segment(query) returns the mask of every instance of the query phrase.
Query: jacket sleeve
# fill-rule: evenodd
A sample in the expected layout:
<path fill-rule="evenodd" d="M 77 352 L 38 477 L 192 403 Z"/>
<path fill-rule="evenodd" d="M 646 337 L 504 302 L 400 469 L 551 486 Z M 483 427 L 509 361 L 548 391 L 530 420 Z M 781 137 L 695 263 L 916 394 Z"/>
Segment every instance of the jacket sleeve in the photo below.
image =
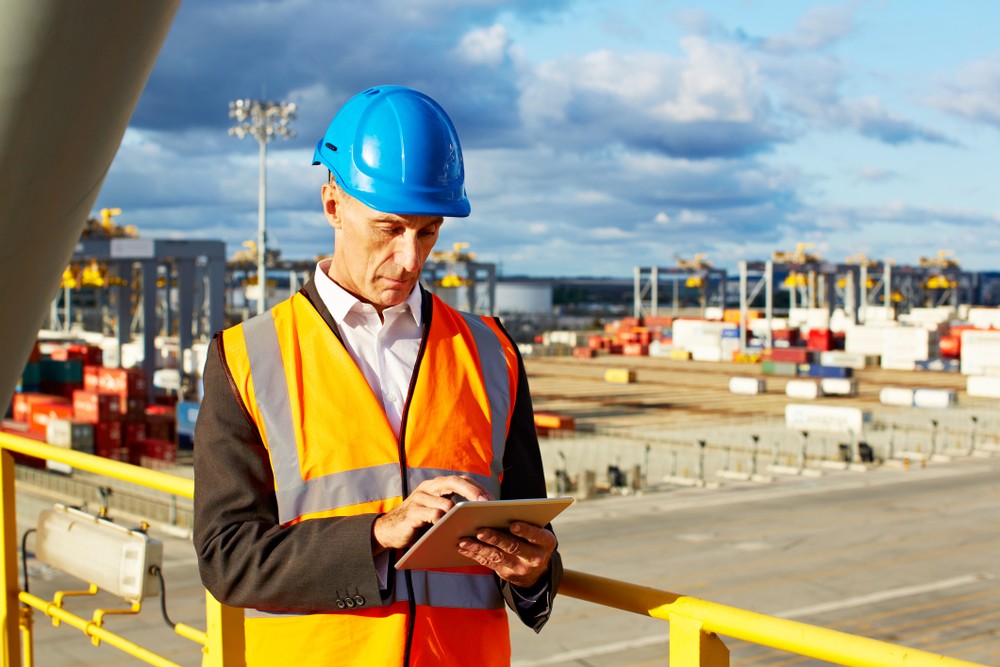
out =
<path fill-rule="evenodd" d="M 522 359 L 518 353 L 518 383 L 515 404 L 504 455 L 504 475 L 501 485 L 501 497 L 507 499 L 545 497 L 547 492 L 527 378 Z M 498 578 L 501 592 L 509 608 L 516 613 L 523 623 L 538 633 L 545 624 L 551 613 L 553 602 L 562 578 L 563 568 L 560 554 L 557 549 L 552 555 L 548 574 L 544 576 L 530 589 L 516 587 Z"/>
<path fill-rule="evenodd" d="M 204 395 L 195 429 L 194 448 L 195 490 L 194 540 L 202 582 L 218 601 L 231 606 L 288 612 L 338 612 L 338 603 L 348 597 L 362 607 L 381 605 L 381 596 L 372 555 L 371 530 L 377 514 L 309 520 L 289 526 L 279 525 L 273 478 L 267 452 L 256 427 L 251 421 L 233 387 L 223 356 L 220 335 L 210 345 L 204 375 Z"/>

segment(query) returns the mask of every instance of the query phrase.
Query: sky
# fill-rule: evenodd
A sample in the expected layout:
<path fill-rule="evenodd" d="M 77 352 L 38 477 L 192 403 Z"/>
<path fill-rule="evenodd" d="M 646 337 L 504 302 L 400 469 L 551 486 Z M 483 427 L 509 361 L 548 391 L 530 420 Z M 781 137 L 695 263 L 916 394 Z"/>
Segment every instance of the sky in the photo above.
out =
<path fill-rule="evenodd" d="M 258 233 L 259 144 L 230 135 L 229 101 L 244 98 L 296 102 L 295 138 L 268 144 L 267 224 L 270 242 L 285 258 L 310 260 L 333 250 L 333 233 L 321 212 L 319 192 L 326 171 L 310 165 L 314 146 L 342 103 L 368 86 L 397 83 L 423 90 L 441 103 L 459 129 L 472 216 L 445 222 L 437 249 L 465 242 L 480 261 L 497 263 L 500 276 L 631 276 L 635 267 L 672 267 L 699 254 L 715 267 L 734 270 L 740 260 L 759 261 L 799 248 L 835 264 L 854 256 L 906 266 L 944 255 L 968 270 L 1000 270 L 1000 39 L 1000 4 L 992 0 L 858 0 L 830 3 L 784 0 L 351 0 L 187 0 L 179 11 L 94 208 L 122 207 L 119 224 L 137 226 L 142 237 L 223 239 L 230 255 Z"/>

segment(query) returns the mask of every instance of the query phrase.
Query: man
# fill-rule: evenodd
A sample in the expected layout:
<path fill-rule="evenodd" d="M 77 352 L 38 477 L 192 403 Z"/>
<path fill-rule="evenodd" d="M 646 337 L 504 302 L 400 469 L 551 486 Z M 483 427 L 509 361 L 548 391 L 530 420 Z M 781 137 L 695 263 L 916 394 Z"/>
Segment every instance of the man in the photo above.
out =
<path fill-rule="evenodd" d="M 516 522 L 509 532 L 485 529 L 456 547 L 470 559 L 468 568 L 444 571 L 394 570 L 395 559 L 458 500 L 544 497 L 545 486 L 525 372 L 515 346 L 497 321 L 455 311 L 419 287 L 420 270 L 436 242 L 444 217 L 469 215 L 461 150 L 456 131 L 444 110 L 428 96 L 405 87 L 385 86 L 360 92 L 339 111 L 316 150 L 314 164 L 326 165 L 331 177 L 320 191 L 325 215 L 335 232 L 334 256 L 318 263 L 315 277 L 300 292 L 263 314 L 215 336 L 204 372 L 205 393 L 195 433 L 195 541 L 204 586 L 222 603 L 245 608 L 248 665 L 504 665 L 511 660 L 505 603 L 536 632 L 546 623 L 562 572 L 554 535 L 546 528 Z"/>

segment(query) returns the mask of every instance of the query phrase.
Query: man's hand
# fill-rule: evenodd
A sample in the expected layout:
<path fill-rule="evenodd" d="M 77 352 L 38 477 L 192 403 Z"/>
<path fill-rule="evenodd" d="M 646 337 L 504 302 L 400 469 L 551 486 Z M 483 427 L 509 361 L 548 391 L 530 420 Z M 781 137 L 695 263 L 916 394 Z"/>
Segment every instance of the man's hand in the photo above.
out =
<path fill-rule="evenodd" d="M 475 539 L 465 538 L 459 542 L 459 552 L 495 572 L 501 578 L 519 587 L 530 587 L 547 571 L 550 558 L 557 545 L 556 538 L 551 531 L 525 522 L 517 521 L 512 524 L 509 532 L 486 528 L 479 530 Z"/>
<path fill-rule="evenodd" d="M 372 538 L 374 555 L 388 549 L 409 547 L 417 538 L 421 529 L 434 523 L 456 504 L 449 496 L 457 495 L 471 501 L 485 501 L 494 499 L 492 495 L 478 483 L 466 476 L 443 476 L 421 482 L 400 505 L 374 521 Z"/>

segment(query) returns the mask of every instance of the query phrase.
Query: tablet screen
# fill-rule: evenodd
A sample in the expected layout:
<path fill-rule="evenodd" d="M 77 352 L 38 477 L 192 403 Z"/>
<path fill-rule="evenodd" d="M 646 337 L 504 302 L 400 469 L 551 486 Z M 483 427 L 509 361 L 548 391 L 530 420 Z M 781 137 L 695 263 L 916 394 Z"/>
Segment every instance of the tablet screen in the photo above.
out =
<path fill-rule="evenodd" d="M 472 566 L 476 562 L 458 553 L 457 544 L 462 537 L 474 536 L 478 529 L 487 527 L 507 530 L 513 521 L 522 521 L 543 527 L 575 500 L 571 497 L 461 502 L 455 505 L 408 549 L 395 564 L 396 569 L 434 569 Z"/>

